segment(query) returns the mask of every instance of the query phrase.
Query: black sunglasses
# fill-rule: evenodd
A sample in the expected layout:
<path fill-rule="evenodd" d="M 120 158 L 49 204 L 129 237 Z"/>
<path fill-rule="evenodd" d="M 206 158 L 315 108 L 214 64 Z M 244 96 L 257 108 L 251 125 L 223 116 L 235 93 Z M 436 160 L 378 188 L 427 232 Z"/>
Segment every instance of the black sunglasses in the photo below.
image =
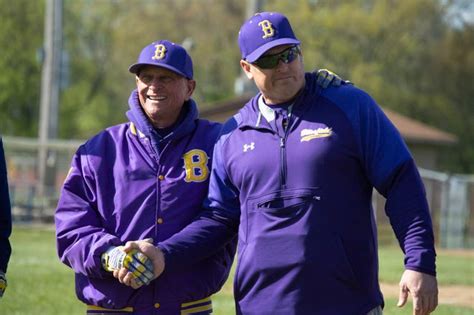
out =
<path fill-rule="evenodd" d="M 292 46 L 279 53 L 271 55 L 266 55 L 261 57 L 254 62 L 252 64 L 262 69 L 272 69 L 278 66 L 280 60 L 287 64 L 295 60 L 300 53 L 299 46 Z"/>

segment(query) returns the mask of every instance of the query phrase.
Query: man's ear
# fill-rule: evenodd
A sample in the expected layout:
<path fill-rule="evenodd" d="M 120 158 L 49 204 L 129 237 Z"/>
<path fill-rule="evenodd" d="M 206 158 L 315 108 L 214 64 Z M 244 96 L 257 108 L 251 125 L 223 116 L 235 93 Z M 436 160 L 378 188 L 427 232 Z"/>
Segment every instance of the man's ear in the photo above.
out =
<path fill-rule="evenodd" d="M 189 100 L 191 97 L 195 89 L 196 85 L 196 81 L 194 80 L 187 80 L 186 84 L 188 89 L 188 91 L 187 95 L 186 100 Z"/>
<path fill-rule="evenodd" d="M 253 79 L 253 76 L 250 70 L 251 70 L 251 65 L 247 62 L 243 60 L 240 60 L 240 65 L 242 69 L 245 73 L 248 79 Z"/>

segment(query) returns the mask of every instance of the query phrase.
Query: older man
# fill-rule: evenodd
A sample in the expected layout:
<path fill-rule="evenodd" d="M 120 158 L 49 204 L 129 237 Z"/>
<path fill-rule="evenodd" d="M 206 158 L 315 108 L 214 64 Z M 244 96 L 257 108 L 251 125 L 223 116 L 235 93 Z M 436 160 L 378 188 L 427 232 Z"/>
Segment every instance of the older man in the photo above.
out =
<path fill-rule="evenodd" d="M 135 75 L 136 85 L 129 98 L 128 122 L 108 128 L 92 138 L 79 148 L 72 161 L 72 166 L 63 188 L 55 216 L 58 253 L 62 261 L 74 270 L 76 279 L 76 292 L 79 299 L 87 305 L 87 313 L 166 314 L 208 314 L 212 312 L 211 295 L 219 290 L 227 278 L 234 254 L 235 242 L 230 241 L 226 247 L 221 247 L 212 255 L 191 266 L 169 268 L 160 279 L 152 281 L 153 274 L 159 267 L 151 265 L 147 258 L 137 253 L 123 252 L 123 245 L 128 241 L 140 240 L 144 242 L 157 243 L 165 240 L 185 227 L 201 211 L 201 204 L 208 191 L 210 158 L 221 125 L 198 118 L 197 106 L 191 97 L 195 88 L 192 60 L 183 47 L 167 40 L 159 40 L 143 48 L 136 63 L 130 66 L 129 71 Z"/>

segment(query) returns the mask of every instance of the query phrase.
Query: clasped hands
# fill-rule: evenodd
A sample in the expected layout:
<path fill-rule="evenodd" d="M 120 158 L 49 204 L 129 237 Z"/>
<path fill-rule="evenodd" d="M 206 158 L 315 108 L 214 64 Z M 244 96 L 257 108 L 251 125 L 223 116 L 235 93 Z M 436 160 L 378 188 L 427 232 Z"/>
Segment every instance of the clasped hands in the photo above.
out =
<path fill-rule="evenodd" d="M 120 283 L 130 286 L 135 289 L 137 289 L 144 285 L 148 285 L 153 280 L 157 278 L 164 270 L 165 265 L 164 256 L 160 249 L 154 246 L 152 238 L 143 240 L 133 241 L 127 242 L 124 246 L 112 247 L 102 254 L 102 265 L 105 270 L 113 273 L 113 276 L 118 279 Z"/>

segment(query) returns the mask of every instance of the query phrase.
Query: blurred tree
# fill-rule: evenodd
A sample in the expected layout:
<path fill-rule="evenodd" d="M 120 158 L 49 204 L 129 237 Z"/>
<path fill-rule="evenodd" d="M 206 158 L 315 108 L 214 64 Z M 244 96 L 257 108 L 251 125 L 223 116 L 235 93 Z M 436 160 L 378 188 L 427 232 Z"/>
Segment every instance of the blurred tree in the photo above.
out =
<path fill-rule="evenodd" d="M 209 102 L 227 97 L 233 93 L 233 86 L 235 77 L 239 70 L 239 53 L 237 43 L 237 30 L 243 18 L 245 6 L 241 1 L 229 0 L 218 1 L 214 0 L 165 0 L 157 2 L 149 2 L 143 1 L 141 6 L 134 6 L 129 8 L 124 22 L 133 26 L 131 30 L 119 34 L 120 38 L 119 44 L 123 46 L 123 42 L 134 43 L 126 48 L 131 63 L 135 58 L 140 48 L 154 40 L 159 39 L 168 39 L 181 44 L 185 41 L 191 46 L 187 47 L 194 61 L 195 78 L 198 83 L 194 97 L 201 105 L 204 101 Z"/>
<path fill-rule="evenodd" d="M 117 22 L 125 8 L 120 6 L 120 1 L 92 1 L 85 0 L 81 1 L 66 2 L 64 6 L 64 48 L 68 53 L 70 61 L 70 72 L 69 86 L 62 92 L 60 118 L 60 137 L 88 138 L 106 126 L 124 121 L 125 117 L 123 113 L 125 98 L 120 104 L 115 93 L 123 88 L 123 83 L 116 78 L 116 68 L 114 62 L 114 55 L 117 54 L 114 34 L 118 27 Z"/>
<path fill-rule="evenodd" d="M 462 0 L 444 1 L 420 0 L 416 1 L 364 0 L 343 1 L 317 0 L 313 1 L 303 0 L 288 2 L 267 0 L 265 9 L 285 12 L 291 20 L 297 34 L 302 41 L 305 64 L 309 69 L 326 67 L 351 80 L 369 93 L 383 106 L 389 108 L 457 135 L 460 139 L 459 146 L 451 152 L 442 165 L 446 170 L 462 172 L 474 172 L 474 140 L 473 131 L 474 107 L 472 102 L 474 90 L 472 86 L 474 71 L 473 66 L 474 42 L 472 19 L 474 6 L 471 2 Z M 465 17 L 465 10 L 471 8 L 471 23 Z"/>
<path fill-rule="evenodd" d="M 16 1 L 0 0 L 0 45 L 2 51 L 0 61 L 0 110 L 1 116 L 0 133 L 8 135 L 25 136 L 36 136 L 38 128 L 38 115 L 41 74 L 42 43 L 43 39 L 42 32 L 44 21 L 44 1 L 38 1 L 20 0 Z"/>
<path fill-rule="evenodd" d="M 466 24 L 460 29 L 451 29 L 448 33 L 431 52 L 432 56 L 430 62 L 433 70 L 431 74 L 435 78 L 430 102 L 424 102 L 425 119 L 450 131 L 458 135 L 460 142 L 459 146 L 445 154 L 444 167 L 453 171 L 469 173 L 474 173 L 474 56 L 474 24 Z"/>
<path fill-rule="evenodd" d="M 462 172 L 474 172 L 474 121 L 473 90 L 474 58 L 473 27 L 474 5 L 471 0 L 376 0 L 294 0 L 288 1 L 266 0 L 263 4 L 263 10 L 284 12 L 290 19 L 302 44 L 307 69 L 328 68 L 351 80 L 367 91 L 382 105 L 458 135 L 462 144 L 444 161 L 446 169 Z M 135 85 L 133 76 L 127 70 L 142 47 L 157 39 L 167 39 L 180 43 L 186 42 L 187 48 L 193 57 L 197 87 L 194 97 L 202 108 L 208 104 L 233 96 L 234 81 L 240 73 L 237 34 L 245 15 L 246 1 L 226 0 L 101 0 L 64 1 L 64 49 L 69 57 L 69 78 L 61 96 L 59 131 L 62 138 L 87 138 L 107 126 L 125 121 L 128 96 Z M 2 48 L 0 63 L 0 110 L 2 121 L 0 132 L 20 136 L 36 136 L 41 72 L 41 63 L 37 61 L 37 49 L 42 46 L 44 2 L 23 0 L 14 1 L 0 0 L 0 44 Z"/>
<path fill-rule="evenodd" d="M 204 100 L 210 102 L 233 94 L 234 79 L 239 69 L 238 63 L 239 57 L 235 31 L 242 20 L 243 5 L 231 0 L 220 1 L 210 0 L 194 1 L 190 0 L 136 1 L 131 6 L 129 1 L 120 0 L 110 1 L 95 1 L 83 0 L 66 3 L 65 46 L 70 56 L 71 64 L 71 81 L 69 87 L 62 94 L 60 133 L 62 137 L 88 137 L 106 126 L 124 121 L 128 97 L 135 85 L 134 78 L 127 70 L 129 65 L 134 62 L 141 48 L 157 39 L 167 39 L 182 44 L 184 40 L 191 45 L 188 49 L 193 58 L 197 88 L 194 97 L 201 105 Z"/>
<path fill-rule="evenodd" d="M 438 2 L 430 0 L 406 1 L 396 1 L 382 0 L 376 1 L 360 0 L 336 2 L 332 1 L 310 1 L 300 0 L 298 4 L 281 4 L 283 12 L 293 9 L 289 15 L 302 42 L 307 68 L 327 67 L 354 81 L 359 86 L 367 90 L 378 102 L 388 107 L 394 107 L 406 114 L 411 114 L 413 100 L 419 93 L 419 84 L 417 80 L 422 74 L 427 55 L 430 49 L 437 41 L 443 28 L 443 17 L 441 7 Z M 269 7 L 272 1 L 267 1 Z"/>

